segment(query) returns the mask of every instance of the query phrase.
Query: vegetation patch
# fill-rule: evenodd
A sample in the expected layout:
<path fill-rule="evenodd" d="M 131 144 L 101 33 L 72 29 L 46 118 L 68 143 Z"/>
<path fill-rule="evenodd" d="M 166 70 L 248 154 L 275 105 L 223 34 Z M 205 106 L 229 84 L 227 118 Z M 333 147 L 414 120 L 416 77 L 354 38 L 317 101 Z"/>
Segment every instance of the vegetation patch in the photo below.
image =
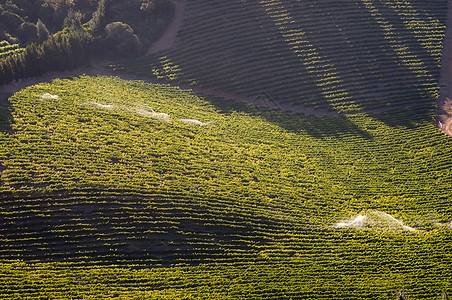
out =
<path fill-rule="evenodd" d="M 69 1 L 63 0 L 51 1 L 47 0 L 31 1 L 0 1 L 0 12 L 1 16 L 0 29 L 0 85 L 27 77 L 37 76 L 48 71 L 72 69 L 88 62 L 94 57 L 138 56 L 145 53 L 152 42 L 156 41 L 170 22 L 174 11 L 174 4 L 169 0 L 155 0 L 151 1 L 131 0 L 124 1 L 106 0 L 85 0 Z"/>
<path fill-rule="evenodd" d="M 83 297 L 173 299 L 183 298 L 234 299 L 241 298 L 392 299 L 400 289 L 411 299 L 432 298 L 451 288 L 451 208 L 449 204 L 451 180 L 450 140 L 435 129 L 430 112 L 406 109 L 384 114 L 363 114 L 337 117 L 303 116 L 232 103 L 220 98 L 208 97 L 174 87 L 96 76 L 81 76 L 35 85 L 13 95 L 5 112 L 11 116 L 0 133 L 1 186 L 0 298 L 51 296 L 57 298 Z M 132 112 L 138 103 L 168 114 L 171 118 L 215 121 L 208 126 L 195 126 L 181 122 L 166 123 Z M 351 224 L 358 211 L 369 222 L 362 229 L 333 227 L 338 221 Z M 45 93 L 59 97 L 41 100 Z M 404 226 L 416 229 L 417 233 L 404 230 Z"/>

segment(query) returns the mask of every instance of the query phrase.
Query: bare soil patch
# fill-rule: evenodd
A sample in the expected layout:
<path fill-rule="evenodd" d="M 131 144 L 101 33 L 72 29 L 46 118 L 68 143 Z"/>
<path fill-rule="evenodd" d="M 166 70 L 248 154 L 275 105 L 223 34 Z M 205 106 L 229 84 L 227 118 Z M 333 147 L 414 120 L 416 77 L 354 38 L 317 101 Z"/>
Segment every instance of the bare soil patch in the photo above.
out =
<path fill-rule="evenodd" d="M 175 9 L 174 16 L 172 21 L 160 39 L 156 42 L 152 44 L 148 50 L 147 54 L 154 54 L 164 50 L 170 49 L 173 46 L 178 32 L 183 23 L 183 18 L 187 0 L 179 0 L 174 2 L 175 4 Z"/>
<path fill-rule="evenodd" d="M 447 24 L 441 63 L 441 69 L 439 85 L 439 92 L 440 94 L 437 101 L 437 109 L 436 113 L 437 121 L 437 127 L 447 135 L 452 136 L 452 61 L 452 1 L 450 0 L 448 2 Z"/>
<path fill-rule="evenodd" d="M 449 136 L 452 136 L 452 113 L 450 112 L 438 110 L 436 115 L 437 123 L 437 127 Z"/>
<path fill-rule="evenodd" d="M 29 86 L 53 80 L 59 78 L 66 78 L 80 74 L 106 76 L 114 76 L 126 80 L 140 80 L 148 83 L 168 85 L 195 92 L 200 94 L 213 96 L 222 98 L 240 103 L 246 103 L 255 105 L 258 107 L 267 107 L 272 109 L 295 113 L 300 113 L 306 115 L 329 116 L 349 115 L 361 113 L 378 113 L 415 106 L 410 104 L 402 106 L 363 110 L 358 112 L 352 112 L 344 113 L 299 105 L 293 105 L 285 103 L 280 103 L 271 99 L 267 99 L 259 94 L 252 98 L 247 97 L 224 91 L 211 88 L 205 88 L 193 85 L 184 85 L 152 79 L 145 77 L 133 75 L 116 71 L 106 68 L 109 63 L 105 61 L 96 63 L 88 67 L 79 68 L 71 71 L 57 72 L 50 72 L 38 77 L 29 78 L 25 79 L 5 85 L 0 86 L 0 105 L 4 106 L 8 104 L 8 98 L 13 94 Z M 452 110 L 450 115 L 452 123 Z M 440 121 L 444 124 L 447 121 Z"/>

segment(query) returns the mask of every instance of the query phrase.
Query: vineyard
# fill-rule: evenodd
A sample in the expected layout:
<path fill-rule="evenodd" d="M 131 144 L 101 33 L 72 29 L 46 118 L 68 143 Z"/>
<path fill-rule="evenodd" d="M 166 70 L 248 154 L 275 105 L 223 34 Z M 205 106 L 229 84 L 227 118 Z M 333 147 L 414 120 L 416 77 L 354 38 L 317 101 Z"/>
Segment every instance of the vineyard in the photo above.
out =
<path fill-rule="evenodd" d="M 20 44 L 9 44 L 7 41 L 3 40 L 4 41 L 0 41 L 0 58 L 4 58 L 16 53 L 20 53 L 24 51 L 24 48 L 20 48 L 19 45 Z"/>
<path fill-rule="evenodd" d="M 409 299 L 437 299 L 443 290 L 452 290 L 452 208 L 450 204 L 452 177 L 452 141 L 435 128 L 434 117 L 427 107 L 405 108 L 381 114 L 359 114 L 333 117 L 292 114 L 240 104 L 174 87 L 105 77 L 81 75 L 32 86 L 13 95 L 6 106 L 1 106 L 0 143 L 0 298 L 181 299 L 394 299 L 397 292 L 404 289 Z M 357 216 L 370 222 L 360 227 L 352 226 Z"/>
<path fill-rule="evenodd" d="M 399 108 L 403 106 L 432 105 L 436 100 L 440 60 L 446 21 L 446 0 L 403 0 L 317 1 L 276 0 L 250 1 L 213 1 L 189 0 L 185 9 L 184 24 L 179 33 L 174 47 L 159 54 L 113 64 L 111 68 L 149 76 L 165 81 L 181 83 L 215 89 L 254 99 L 264 92 L 270 99 L 282 105 L 303 106 L 342 112 L 363 111 Z"/>

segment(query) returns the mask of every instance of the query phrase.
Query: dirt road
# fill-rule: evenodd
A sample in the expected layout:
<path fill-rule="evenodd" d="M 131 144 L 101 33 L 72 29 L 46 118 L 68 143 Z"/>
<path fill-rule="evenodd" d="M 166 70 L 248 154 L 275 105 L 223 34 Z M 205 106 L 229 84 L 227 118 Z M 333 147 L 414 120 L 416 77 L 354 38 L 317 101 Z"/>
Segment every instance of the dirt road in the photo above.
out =
<path fill-rule="evenodd" d="M 187 0 L 179 0 L 174 2 L 175 4 L 175 9 L 174 16 L 172 21 L 160 39 L 156 42 L 152 44 L 147 53 L 148 55 L 157 53 L 164 50 L 169 49 L 173 46 L 178 32 L 183 22 L 183 18 Z"/>
<path fill-rule="evenodd" d="M 447 24 L 441 63 L 441 71 L 439 85 L 440 89 L 439 90 L 440 95 L 437 101 L 437 109 L 436 113 L 437 123 L 437 127 L 447 135 L 452 136 L 452 61 L 452 0 L 448 0 Z"/>

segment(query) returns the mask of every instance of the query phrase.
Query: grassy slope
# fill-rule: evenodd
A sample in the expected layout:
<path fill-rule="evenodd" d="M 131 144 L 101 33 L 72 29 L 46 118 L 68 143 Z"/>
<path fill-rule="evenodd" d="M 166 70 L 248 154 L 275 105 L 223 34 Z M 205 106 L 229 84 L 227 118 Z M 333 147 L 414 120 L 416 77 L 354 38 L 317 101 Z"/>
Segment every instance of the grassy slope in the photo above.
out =
<path fill-rule="evenodd" d="M 333 118 L 297 115 L 256 109 L 215 98 L 208 98 L 175 88 L 109 78 L 83 76 L 28 88 L 10 98 L 11 107 L 2 109 L 0 161 L 1 167 L 0 255 L 1 259 L 0 294 L 2 299 L 15 296 L 84 297 L 162 298 L 285 299 L 393 299 L 388 294 L 403 288 L 412 299 L 433 299 L 442 288 L 451 288 L 451 231 L 433 222 L 450 222 L 451 141 L 436 129 L 428 112 L 406 110 L 380 115 L 357 115 Z M 341 220 L 373 209 L 387 212 L 419 230 L 418 234 L 401 231 L 334 229 L 332 225 Z M 171 115 L 173 123 L 165 123 L 137 114 L 147 106 Z M 177 122 L 178 118 L 192 118 L 215 123 L 204 127 Z M 87 105 L 87 101 L 116 106 L 110 110 Z M 41 100 L 46 92 L 60 96 L 58 100 Z"/>
<path fill-rule="evenodd" d="M 174 48 L 157 55 L 126 62 L 114 67 L 136 73 L 145 74 L 161 79 L 198 85 L 223 90 L 253 98 L 264 92 L 275 101 L 339 111 L 355 111 L 415 104 L 432 105 L 436 99 L 440 59 L 445 27 L 446 2 L 442 0 L 394 0 L 376 1 L 367 0 L 315 1 L 277 0 L 253 1 L 206 1 L 195 0 L 188 2 L 184 17 L 184 23 L 178 35 Z"/>

